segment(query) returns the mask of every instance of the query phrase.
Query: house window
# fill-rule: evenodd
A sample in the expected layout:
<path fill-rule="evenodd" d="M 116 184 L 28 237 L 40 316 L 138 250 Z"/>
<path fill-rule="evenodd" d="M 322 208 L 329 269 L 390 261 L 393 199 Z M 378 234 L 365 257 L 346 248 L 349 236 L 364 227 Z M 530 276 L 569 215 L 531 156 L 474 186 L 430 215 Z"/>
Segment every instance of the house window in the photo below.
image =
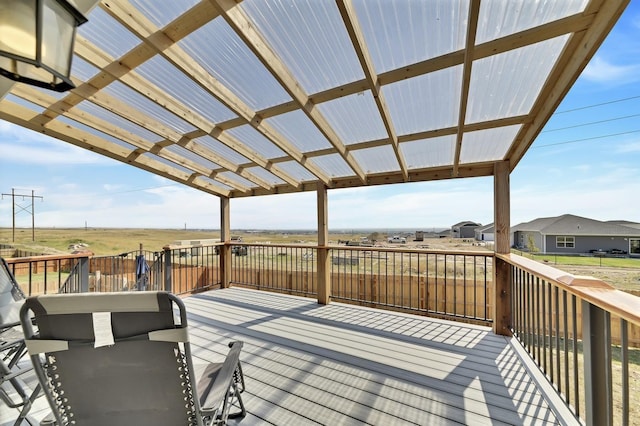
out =
<path fill-rule="evenodd" d="M 571 236 L 557 236 L 556 239 L 556 247 L 559 248 L 574 248 L 575 246 L 575 237 Z"/>
<path fill-rule="evenodd" d="M 640 239 L 630 239 L 630 249 L 629 253 L 632 254 L 640 254 Z"/>

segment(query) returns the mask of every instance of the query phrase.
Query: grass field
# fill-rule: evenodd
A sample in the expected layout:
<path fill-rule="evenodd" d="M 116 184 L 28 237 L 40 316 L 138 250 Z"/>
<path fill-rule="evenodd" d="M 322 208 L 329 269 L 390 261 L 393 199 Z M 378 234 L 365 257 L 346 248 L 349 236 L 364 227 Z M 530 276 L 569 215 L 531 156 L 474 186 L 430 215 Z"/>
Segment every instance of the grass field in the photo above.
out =
<path fill-rule="evenodd" d="M 40 228 L 35 230 L 35 241 L 32 241 L 32 229 L 16 229 L 15 238 L 16 247 L 41 253 L 70 253 L 69 245 L 83 243 L 96 255 L 112 255 L 139 250 L 141 243 L 145 250 L 158 251 L 175 241 L 184 240 L 194 241 L 208 239 L 220 239 L 220 232 L 215 230 L 146 229 L 80 228 L 69 229 L 59 228 Z M 556 267 L 572 274 L 593 276 L 621 289 L 640 293 L 640 258 L 624 258 L 581 256 L 532 255 L 518 251 L 517 253 Z M 288 244 L 299 243 L 316 244 L 317 236 L 315 232 L 286 233 L 281 231 L 235 231 L 231 234 L 241 236 L 243 241 L 250 243 L 256 242 L 261 243 L 266 242 Z M 444 238 L 446 239 L 427 239 L 420 245 L 435 250 L 482 250 L 471 242 Z M 337 244 L 339 240 L 357 240 L 368 235 L 353 233 L 338 233 L 330 232 L 330 240 Z M 0 228 L 0 244 L 12 244 L 13 237 L 11 228 Z"/>

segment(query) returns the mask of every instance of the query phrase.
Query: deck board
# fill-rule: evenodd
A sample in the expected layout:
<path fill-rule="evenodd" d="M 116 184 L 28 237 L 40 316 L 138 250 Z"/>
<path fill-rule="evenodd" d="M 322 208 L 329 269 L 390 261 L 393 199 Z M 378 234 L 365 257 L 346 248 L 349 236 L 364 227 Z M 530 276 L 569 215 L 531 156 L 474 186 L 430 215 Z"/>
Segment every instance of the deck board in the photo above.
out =
<path fill-rule="evenodd" d="M 249 425 L 271 424 L 276 425 L 406 425 L 537 425 L 561 423 L 507 338 L 493 334 L 489 328 L 339 303 L 320 305 L 312 299 L 239 288 L 232 288 L 199 294 L 183 299 L 188 310 L 194 364 L 198 367 L 212 361 L 222 361 L 228 350 L 227 344 L 232 340 L 244 340 L 241 358 L 247 388 L 243 397 L 249 414 L 243 420 L 233 420 L 230 424 Z M 36 405 L 38 416 L 46 412 L 44 398 L 39 398 Z M 0 416 L 0 425 L 10 424 L 4 416 Z"/>
<path fill-rule="evenodd" d="M 231 339 L 237 338 L 245 341 L 242 357 L 249 394 L 266 400 L 274 396 L 272 387 L 279 387 L 277 409 L 296 412 L 324 424 L 556 424 L 558 420 L 504 337 L 494 335 L 488 328 L 335 303 L 326 306 L 318 305 L 315 300 L 235 288 L 202 294 L 186 299 L 191 323 L 199 326 L 191 331 L 195 357 L 203 356 L 217 344 L 222 345 L 218 357 L 224 353 L 224 345 Z M 303 400 L 290 398 L 290 393 Z"/>

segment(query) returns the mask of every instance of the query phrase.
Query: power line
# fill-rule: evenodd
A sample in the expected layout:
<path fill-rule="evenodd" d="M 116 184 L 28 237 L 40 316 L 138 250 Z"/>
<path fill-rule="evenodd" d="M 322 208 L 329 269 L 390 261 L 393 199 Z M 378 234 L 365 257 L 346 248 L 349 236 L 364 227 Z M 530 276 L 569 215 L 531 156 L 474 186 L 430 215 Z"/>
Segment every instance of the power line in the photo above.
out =
<path fill-rule="evenodd" d="M 600 124 L 615 121 L 636 117 L 640 116 L 640 114 L 630 115 L 621 117 L 617 117 L 609 119 L 584 123 L 576 125 L 559 128 L 544 130 L 540 133 L 546 133 L 582 127 L 590 125 Z"/>
<path fill-rule="evenodd" d="M 618 99 L 613 100 L 601 103 L 589 105 L 572 109 L 561 111 L 557 111 L 552 115 L 555 115 L 567 113 L 596 107 L 601 106 L 607 105 L 615 103 L 638 99 L 640 98 L 640 94 L 636 96 Z"/>
<path fill-rule="evenodd" d="M 541 145 L 535 145 L 530 148 L 541 148 L 555 146 L 575 143 L 605 138 L 624 135 L 636 133 L 640 133 L 640 129 L 635 130 L 624 132 L 604 135 L 567 141 L 562 142 L 552 143 Z"/>

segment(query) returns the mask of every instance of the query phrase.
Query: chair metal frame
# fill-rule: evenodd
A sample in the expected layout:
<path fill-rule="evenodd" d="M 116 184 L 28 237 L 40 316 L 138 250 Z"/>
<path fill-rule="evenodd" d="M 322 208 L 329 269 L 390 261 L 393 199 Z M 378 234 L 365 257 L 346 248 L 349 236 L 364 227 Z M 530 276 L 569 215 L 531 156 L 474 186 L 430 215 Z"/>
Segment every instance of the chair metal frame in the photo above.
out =
<path fill-rule="evenodd" d="M 28 418 L 33 402 L 37 398 L 40 388 L 39 383 L 30 393 L 21 376 L 33 369 L 29 366 L 17 365 L 27 352 L 25 343 L 20 326 L 19 310 L 25 299 L 24 295 L 4 258 L 0 258 L 0 283 L 0 400 L 10 408 L 15 409 L 20 409 L 18 416 L 14 424 L 19 426 L 26 419 L 30 424 L 32 420 Z M 13 387 L 13 392 L 10 392 L 9 386 Z"/>
<path fill-rule="evenodd" d="M 226 424 L 228 418 L 242 417 L 247 414 L 240 394 L 244 391 L 244 379 L 239 357 L 243 343 L 239 341 L 231 342 L 229 351 L 223 362 L 209 364 L 201 377 L 196 380 L 194 371 L 188 334 L 187 313 L 183 302 L 173 294 L 165 292 L 120 292 L 104 293 L 43 295 L 27 298 L 21 310 L 21 318 L 27 346 L 38 379 L 45 392 L 57 425 L 67 425 L 73 422 L 99 424 L 175 425 L 177 417 L 182 422 L 199 426 Z M 101 401 L 85 394 L 100 385 Z M 40 334 L 35 334 L 29 318 L 32 312 Z M 175 314 L 177 309 L 179 323 Z"/>

